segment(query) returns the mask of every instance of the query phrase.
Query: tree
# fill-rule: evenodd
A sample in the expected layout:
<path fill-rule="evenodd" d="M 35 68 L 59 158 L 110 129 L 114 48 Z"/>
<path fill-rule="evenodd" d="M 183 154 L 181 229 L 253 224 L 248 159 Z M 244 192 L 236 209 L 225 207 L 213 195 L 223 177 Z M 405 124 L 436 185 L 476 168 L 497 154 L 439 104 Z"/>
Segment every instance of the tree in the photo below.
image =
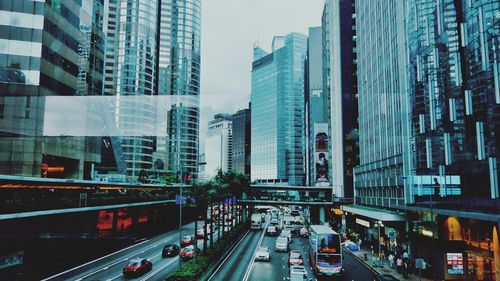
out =
<path fill-rule="evenodd" d="M 148 183 L 149 181 L 149 172 L 146 170 L 141 169 L 139 172 L 138 177 L 138 181 L 141 183 Z"/>

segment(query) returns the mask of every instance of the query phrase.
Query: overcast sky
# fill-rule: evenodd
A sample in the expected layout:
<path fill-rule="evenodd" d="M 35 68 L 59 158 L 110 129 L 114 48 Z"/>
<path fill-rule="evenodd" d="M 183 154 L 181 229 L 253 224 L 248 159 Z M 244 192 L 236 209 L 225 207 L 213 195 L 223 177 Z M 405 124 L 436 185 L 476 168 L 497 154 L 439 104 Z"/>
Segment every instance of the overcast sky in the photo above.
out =
<path fill-rule="evenodd" d="M 324 0 L 202 0 L 201 73 L 201 109 L 200 132 L 200 149 L 204 152 L 204 143 L 208 121 L 212 119 L 214 114 L 222 112 L 233 113 L 240 109 L 246 108 L 250 99 L 251 85 L 251 68 L 253 43 L 258 42 L 259 46 L 269 52 L 273 35 L 285 35 L 291 32 L 299 32 L 307 35 L 308 27 L 321 26 L 321 17 Z"/>

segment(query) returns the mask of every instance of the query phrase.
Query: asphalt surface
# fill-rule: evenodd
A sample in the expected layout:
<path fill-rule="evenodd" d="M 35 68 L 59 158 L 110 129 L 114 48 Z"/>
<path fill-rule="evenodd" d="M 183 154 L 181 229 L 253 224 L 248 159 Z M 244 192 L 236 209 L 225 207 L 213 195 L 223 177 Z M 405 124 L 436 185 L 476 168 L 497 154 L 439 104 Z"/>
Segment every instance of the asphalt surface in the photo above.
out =
<path fill-rule="evenodd" d="M 161 253 L 164 246 L 170 243 L 179 244 L 179 231 L 175 230 L 153 238 L 148 240 L 141 241 L 134 245 L 103 257 L 58 274 L 54 275 L 43 280 L 44 281 L 75 280 L 73 281 L 94 280 L 92 281 L 139 280 L 143 281 L 164 280 L 168 274 L 177 268 L 179 264 L 179 257 L 162 258 Z M 133 258 L 146 258 L 152 262 L 153 266 L 151 271 L 135 278 L 127 278 L 126 280 L 122 274 L 123 267 Z M 182 235 L 194 235 L 194 222 L 184 226 L 182 230 Z M 198 246 L 201 250 L 203 246 L 203 239 L 198 239 Z M 214 241 L 217 241 L 217 231 L 214 231 Z M 198 227 L 201 228 L 202 222 L 198 222 Z"/>
<path fill-rule="evenodd" d="M 275 252 L 275 245 L 276 237 L 264 236 L 262 238 L 263 231 L 250 230 L 230 254 L 220 267 L 208 281 L 227 281 L 232 280 L 255 281 L 282 281 L 289 280 L 288 252 Z M 343 275 L 335 280 L 349 281 L 371 281 L 374 273 L 359 261 L 348 253 L 344 252 L 343 257 L 343 265 L 344 271 Z M 314 276 L 310 267 L 307 253 L 308 239 L 306 238 L 293 237 L 288 249 L 293 250 L 299 250 L 304 258 L 305 266 L 309 276 L 313 280 L 334 280 L 333 277 L 318 279 Z M 255 250 L 259 243 L 262 236 L 261 246 L 269 246 L 271 257 L 270 262 L 252 262 Z"/>

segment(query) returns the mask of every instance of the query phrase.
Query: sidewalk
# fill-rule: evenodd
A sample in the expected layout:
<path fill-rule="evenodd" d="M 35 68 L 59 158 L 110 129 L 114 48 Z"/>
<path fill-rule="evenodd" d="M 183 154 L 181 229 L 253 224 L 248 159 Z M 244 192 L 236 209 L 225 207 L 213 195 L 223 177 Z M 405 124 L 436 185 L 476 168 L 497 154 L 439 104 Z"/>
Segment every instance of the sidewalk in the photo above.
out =
<path fill-rule="evenodd" d="M 346 248 L 344 246 L 343 251 L 347 252 L 356 258 L 362 263 L 373 271 L 377 272 L 379 274 L 388 274 L 394 277 L 399 280 L 418 281 L 422 280 L 423 281 L 433 281 L 430 279 L 422 277 L 421 280 L 418 275 L 408 274 L 408 278 L 404 278 L 402 274 L 399 274 L 395 268 L 390 268 L 388 260 L 384 261 L 381 266 L 375 266 L 373 262 L 371 251 L 362 248 L 360 251 L 351 252 Z M 365 260 L 365 254 L 367 254 L 367 260 Z"/>

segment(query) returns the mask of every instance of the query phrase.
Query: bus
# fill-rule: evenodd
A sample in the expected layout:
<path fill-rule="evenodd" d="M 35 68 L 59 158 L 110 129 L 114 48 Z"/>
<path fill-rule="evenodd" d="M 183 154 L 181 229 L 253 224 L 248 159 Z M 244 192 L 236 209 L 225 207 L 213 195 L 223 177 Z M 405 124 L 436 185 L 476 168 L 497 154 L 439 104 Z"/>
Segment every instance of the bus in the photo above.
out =
<path fill-rule="evenodd" d="M 327 226 L 321 225 L 310 225 L 310 231 L 308 253 L 311 267 L 315 274 L 319 276 L 321 275 L 332 276 L 340 276 L 342 273 L 342 255 L 340 235 Z"/>

